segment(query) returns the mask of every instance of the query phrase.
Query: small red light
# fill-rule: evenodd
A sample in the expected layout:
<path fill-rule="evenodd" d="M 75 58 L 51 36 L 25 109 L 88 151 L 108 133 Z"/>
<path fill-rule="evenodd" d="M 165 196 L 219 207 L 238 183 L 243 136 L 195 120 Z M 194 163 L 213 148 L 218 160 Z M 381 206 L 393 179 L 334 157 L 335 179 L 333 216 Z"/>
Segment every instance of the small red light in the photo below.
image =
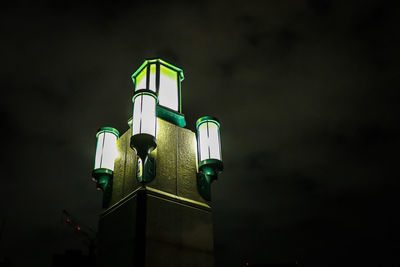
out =
<path fill-rule="evenodd" d="M 80 226 L 77 226 L 76 230 L 77 229 L 79 232 L 81 230 Z"/>
<path fill-rule="evenodd" d="M 70 223 L 70 219 L 68 217 L 66 220 L 67 223 Z"/>
<path fill-rule="evenodd" d="M 245 262 L 245 265 L 248 266 L 250 264 L 247 262 Z"/>
<path fill-rule="evenodd" d="M 296 259 L 296 265 L 300 264 L 299 263 Z"/>

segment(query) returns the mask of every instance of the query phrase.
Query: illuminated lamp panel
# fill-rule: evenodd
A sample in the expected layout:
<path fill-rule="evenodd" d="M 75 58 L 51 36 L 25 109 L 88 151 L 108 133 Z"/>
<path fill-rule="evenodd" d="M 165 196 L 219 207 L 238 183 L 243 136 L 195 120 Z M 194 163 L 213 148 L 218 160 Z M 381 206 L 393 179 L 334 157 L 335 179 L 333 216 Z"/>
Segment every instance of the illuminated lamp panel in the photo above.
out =
<path fill-rule="evenodd" d="M 147 72 L 147 68 L 144 68 L 140 74 L 136 77 L 136 82 L 135 91 L 141 89 L 146 89 L 147 75 L 146 77 Z"/>
<path fill-rule="evenodd" d="M 179 100 L 178 92 L 179 94 L 178 81 L 178 76 L 177 72 L 166 67 L 160 64 L 160 85 L 159 92 L 158 96 L 160 105 L 168 108 L 178 112 L 179 110 L 179 103 L 178 98 Z"/>
<path fill-rule="evenodd" d="M 156 135 L 156 114 L 155 116 L 156 108 L 156 99 L 152 96 L 143 94 L 136 97 L 134 103 L 134 111 L 133 122 L 132 127 L 133 125 L 133 130 L 132 135 L 144 133 L 154 136 Z"/>
<path fill-rule="evenodd" d="M 198 131 L 199 131 L 200 157 L 200 161 L 202 161 L 208 159 L 216 159 L 221 160 L 220 141 L 219 131 L 218 127 L 215 123 L 205 122 L 200 125 Z"/>
<path fill-rule="evenodd" d="M 114 162 L 118 154 L 116 143 L 117 141 L 117 137 L 115 134 L 108 132 L 101 132 L 98 136 L 96 152 L 95 161 L 95 168 L 93 169 L 97 169 L 101 168 L 108 169 L 112 171 L 114 170 Z"/>

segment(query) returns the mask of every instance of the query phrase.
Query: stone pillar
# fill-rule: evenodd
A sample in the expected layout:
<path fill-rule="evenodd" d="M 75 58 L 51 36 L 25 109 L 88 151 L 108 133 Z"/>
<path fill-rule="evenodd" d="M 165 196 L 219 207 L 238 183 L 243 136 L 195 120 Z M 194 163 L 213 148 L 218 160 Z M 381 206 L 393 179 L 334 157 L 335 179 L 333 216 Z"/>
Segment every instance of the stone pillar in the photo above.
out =
<path fill-rule="evenodd" d="M 156 160 L 156 176 L 153 181 L 144 185 L 138 183 L 136 178 L 137 166 L 137 158 L 129 143 L 131 135 L 130 129 L 121 136 L 118 142 L 119 157 L 115 163 L 112 192 L 111 199 L 107 207 L 100 216 L 98 239 L 98 266 L 116 267 L 141 266 L 152 267 L 159 266 L 214 267 L 212 215 L 210 205 L 198 194 L 196 181 L 197 165 L 197 145 L 195 135 L 192 131 L 177 126 L 162 119 L 158 118 L 157 141 L 157 147 L 151 154 Z"/>

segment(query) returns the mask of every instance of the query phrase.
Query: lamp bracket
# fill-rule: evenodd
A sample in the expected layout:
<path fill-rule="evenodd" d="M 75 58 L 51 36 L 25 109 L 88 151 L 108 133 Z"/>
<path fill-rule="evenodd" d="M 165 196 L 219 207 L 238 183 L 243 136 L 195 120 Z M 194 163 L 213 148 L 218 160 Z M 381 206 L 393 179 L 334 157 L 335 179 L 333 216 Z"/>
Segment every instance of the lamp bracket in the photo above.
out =
<path fill-rule="evenodd" d="M 223 166 L 222 161 L 215 159 L 206 159 L 208 160 L 204 160 L 199 163 L 199 171 L 197 174 L 197 186 L 199 194 L 206 200 L 209 201 L 211 200 L 211 184 L 213 181 L 218 179 L 218 174 L 221 170 L 222 172 Z"/>
<path fill-rule="evenodd" d="M 109 170 L 105 169 L 95 169 L 92 174 L 96 183 L 96 188 L 99 190 L 103 191 L 103 208 L 107 207 L 111 199 L 112 193 L 113 179 L 113 172 Z"/>
<path fill-rule="evenodd" d="M 199 193 L 206 201 L 210 201 L 211 199 L 211 183 L 212 181 L 217 179 L 217 174 L 211 175 L 200 172 L 198 173 L 197 174 L 197 188 Z"/>
<path fill-rule="evenodd" d="M 155 160 L 152 156 L 148 155 L 145 159 L 143 164 L 142 158 L 138 158 L 137 178 L 138 182 L 142 183 L 146 183 L 150 182 L 155 178 L 156 174 L 156 165 Z"/>
<path fill-rule="evenodd" d="M 140 134 L 133 135 L 131 138 L 130 144 L 131 148 L 135 149 L 135 150 L 137 154 L 144 162 L 146 158 L 147 158 L 151 151 L 155 149 L 157 145 L 156 142 L 156 138 L 153 136 L 149 134 L 144 133 L 140 133 Z"/>

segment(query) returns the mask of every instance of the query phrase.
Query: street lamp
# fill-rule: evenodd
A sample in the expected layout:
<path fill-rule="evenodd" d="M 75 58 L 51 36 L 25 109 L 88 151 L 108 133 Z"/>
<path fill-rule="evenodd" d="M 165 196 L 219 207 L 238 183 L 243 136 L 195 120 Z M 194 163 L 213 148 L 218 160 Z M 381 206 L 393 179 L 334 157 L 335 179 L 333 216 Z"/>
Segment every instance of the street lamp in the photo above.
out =
<path fill-rule="evenodd" d="M 218 179 L 218 173 L 223 170 L 223 165 L 221 153 L 220 125 L 219 121 L 215 117 L 209 116 L 199 118 L 196 123 L 198 148 L 199 170 L 197 177 L 198 190 L 205 200 L 211 200 L 211 194 L 210 185 L 212 181 Z"/>
<path fill-rule="evenodd" d="M 119 137 L 119 132 L 115 128 L 109 127 L 101 127 L 96 134 L 97 140 L 95 159 L 95 165 L 92 174 L 93 177 L 96 182 L 97 189 L 102 190 L 105 192 L 108 190 L 111 180 L 113 176 L 114 166 L 114 161 L 118 154 L 116 143 Z"/>
<path fill-rule="evenodd" d="M 134 105 L 133 110 L 132 135 L 130 142 L 130 146 L 134 149 L 140 158 L 139 165 L 142 167 L 144 175 L 138 177 L 139 182 L 149 182 L 155 177 L 155 160 L 149 155 L 151 151 L 155 149 L 157 145 L 156 138 L 156 128 L 157 120 L 156 113 L 157 97 L 153 91 L 146 89 L 136 90 L 132 100 Z"/>
<path fill-rule="evenodd" d="M 132 76 L 132 79 L 135 86 L 135 92 L 144 89 L 151 91 L 158 97 L 157 116 L 181 127 L 186 125 L 184 117 L 182 113 L 181 94 L 181 83 L 184 78 L 182 69 L 174 66 L 160 59 L 147 59 L 141 66 Z"/>
<path fill-rule="evenodd" d="M 132 76 L 132 78 L 135 88 L 135 93 L 133 98 L 134 106 L 132 119 L 128 123 L 132 128 L 131 146 L 136 152 L 139 157 L 138 164 L 139 169 L 137 178 L 139 182 L 149 182 L 155 178 L 155 162 L 154 158 L 150 156 L 150 152 L 155 149 L 157 145 L 156 136 L 156 129 L 157 117 L 161 118 L 183 128 L 186 124 L 181 106 L 181 82 L 184 78 L 182 70 L 160 59 L 147 59 Z"/>

